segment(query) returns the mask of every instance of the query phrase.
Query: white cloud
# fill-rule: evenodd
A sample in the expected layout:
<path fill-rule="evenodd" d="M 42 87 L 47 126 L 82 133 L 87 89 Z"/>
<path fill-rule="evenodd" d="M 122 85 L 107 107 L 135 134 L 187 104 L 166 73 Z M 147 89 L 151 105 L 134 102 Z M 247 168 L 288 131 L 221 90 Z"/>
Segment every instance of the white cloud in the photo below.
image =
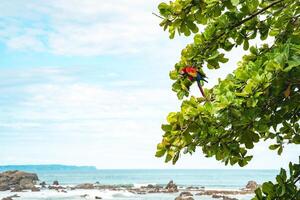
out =
<path fill-rule="evenodd" d="M 20 50 L 24 49 L 26 50 L 45 51 L 61 55 L 75 55 L 88 56 L 108 54 L 130 54 L 161 47 L 162 43 L 168 44 L 167 33 L 164 33 L 158 25 L 160 20 L 150 13 L 155 9 L 159 1 L 143 1 L 133 0 L 104 1 L 96 0 L 83 1 L 77 0 L 57 1 L 30 1 L 17 0 L 13 1 L 1 1 L 0 8 L 7 8 L 6 12 L 2 13 L 2 21 L 0 24 L 4 27 L 0 33 L 1 40 L 10 48 Z"/>
<path fill-rule="evenodd" d="M 162 160 L 154 157 L 156 144 L 160 141 L 162 133 L 160 126 L 168 112 L 179 106 L 175 96 L 167 89 L 150 89 L 144 90 L 139 88 L 131 89 L 107 89 L 95 84 L 77 83 L 65 81 L 58 82 L 51 79 L 51 83 L 23 85 L 22 99 L 5 115 L 10 115 L 10 119 L 13 119 L 13 123 L 2 121 L 0 127 L 10 131 L 11 137 L 3 137 L 2 146 L 3 151 L 12 151 L 12 154 L 22 156 L 17 159 L 18 163 L 57 163 L 91 165 L 95 165 L 101 168 L 172 168 L 172 165 L 165 165 Z M 300 152 L 290 147 L 284 152 L 284 156 L 280 157 L 268 150 L 267 145 L 261 143 L 252 151 L 255 159 L 250 163 L 249 168 L 275 168 L 286 165 L 289 160 L 296 160 Z M 224 168 L 223 164 L 212 159 L 204 158 L 200 151 L 193 156 L 184 156 L 174 168 Z M 59 70 L 53 70 L 47 69 L 44 73 L 50 76 L 60 74 Z M 10 158 L 3 155 L 3 162 L 15 163 Z M 27 150 L 17 154 L 23 145 L 27 146 Z M 13 138 L 14 148 L 9 148 L 11 143 Z M 47 151 L 38 151 L 42 148 Z M 64 152 L 63 154 L 57 152 Z"/>

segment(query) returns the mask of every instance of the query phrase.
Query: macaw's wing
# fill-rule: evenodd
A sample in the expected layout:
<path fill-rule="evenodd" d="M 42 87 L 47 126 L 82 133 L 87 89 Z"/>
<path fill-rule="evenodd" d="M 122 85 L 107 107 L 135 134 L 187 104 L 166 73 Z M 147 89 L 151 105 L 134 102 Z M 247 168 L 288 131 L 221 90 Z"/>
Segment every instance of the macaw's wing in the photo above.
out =
<path fill-rule="evenodd" d="M 197 81 L 198 83 L 199 81 L 199 85 L 201 80 L 206 82 L 207 84 L 208 82 L 209 81 L 205 80 L 205 76 L 204 78 L 199 72 L 197 75 L 197 79 L 196 77 Z"/>

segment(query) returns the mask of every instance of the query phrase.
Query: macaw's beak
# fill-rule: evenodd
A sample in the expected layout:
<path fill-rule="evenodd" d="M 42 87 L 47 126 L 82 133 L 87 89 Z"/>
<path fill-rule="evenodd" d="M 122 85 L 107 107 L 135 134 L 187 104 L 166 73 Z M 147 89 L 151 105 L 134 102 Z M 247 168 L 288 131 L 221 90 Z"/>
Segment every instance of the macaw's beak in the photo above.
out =
<path fill-rule="evenodd" d="M 180 71 L 178 76 L 181 78 L 183 78 L 185 74 L 183 71 Z"/>

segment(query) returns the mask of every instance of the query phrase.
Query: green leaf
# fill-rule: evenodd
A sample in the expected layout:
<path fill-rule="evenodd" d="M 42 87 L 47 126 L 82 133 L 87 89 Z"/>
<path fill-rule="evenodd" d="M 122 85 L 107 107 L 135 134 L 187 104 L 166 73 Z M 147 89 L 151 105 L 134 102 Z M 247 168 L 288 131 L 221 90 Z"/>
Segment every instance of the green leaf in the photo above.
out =
<path fill-rule="evenodd" d="M 263 182 L 262 189 L 263 193 L 267 194 L 271 194 L 273 191 L 273 187 L 274 187 L 272 182 L 265 182 L 264 184 Z"/>
<path fill-rule="evenodd" d="M 281 146 L 277 144 L 273 144 L 275 145 L 270 145 L 269 148 L 271 150 L 275 150 Z"/>
<path fill-rule="evenodd" d="M 231 0 L 231 2 L 233 6 L 237 6 L 239 4 L 239 0 Z"/>
<path fill-rule="evenodd" d="M 164 156 L 164 155 L 166 151 L 165 149 L 160 149 L 162 150 L 158 150 L 155 155 L 156 157 L 160 157 Z"/>
<path fill-rule="evenodd" d="M 180 154 L 179 150 L 178 153 L 177 151 L 172 161 L 173 164 L 176 164 L 177 160 L 178 161 Z"/>
<path fill-rule="evenodd" d="M 256 196 L 257 200 L 263 200 L 263 198 L 261 188 L 257 188 L 255 191 Z"/>
<path fill-rule="evenodd" d="M 283 148 L 284 147 L 280 146 L 277 153 L 279 154 L 277 155 L 281 155 L 283 150 Z"/>
<path fill-rule="evenodd" d="M 243 49 L 245 50 L 248 50 L 249 48 L 249 42 L 247 39 L 245 40 L 244 41 Z"/>

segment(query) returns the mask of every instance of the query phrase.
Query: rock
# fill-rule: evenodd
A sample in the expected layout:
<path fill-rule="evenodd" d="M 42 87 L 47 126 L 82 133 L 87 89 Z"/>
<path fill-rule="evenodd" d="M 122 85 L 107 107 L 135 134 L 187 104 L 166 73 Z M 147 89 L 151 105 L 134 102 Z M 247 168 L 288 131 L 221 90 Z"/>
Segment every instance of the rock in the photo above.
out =
<path fill-rule="evenodd" d="M 42 188 L 46 188 L 46 182 L 44 181 L 39 184 Z"/>
<path fill-rule="evenodd" d="M 39 188 L 35 187 L 34 187 L 30 190 L 33 192 L 39 192 L 41 190 Z"/>
<path fill-rule="evenodd" d="M 22 189 L 30 189 L 35 188 L 35 184 L 33 183 L 31 179 L 27 178 L 22 179 L 20 180 L 19 185 Z"/>
<path fill-rule="evenodd" d="M 80 195 L 81 198 L 85 198 L 89 196 L 88 194 L 83 194 L 85 195 Z"/>
<path fill-rule="evenodd" d="M 151 189 L 155 188 L 155 186 L 151 184 L 146 185 L 148 186 L 141 186 L 141 188 L 146 188 Z"/>
<path fill-rule="evenodd" d="M 10 197 L 4 197 L 6 198 L 2 198 L 2 200 L 14 200 Z"/>
<path fill-rule="evenodd" d="M 179 196 L 182 197 L 194 196 L 193 195 L 191 192 L 184 191 L 186 192 L 181 192 Z"/>
<path fill-rule="evenodd" d="M 10 189 L 10 186 L 7 184 L 1 184 L 0 187 L 0 191 L 5 191 Z"/>
<path fill-rule="evenodd" d="M 16 198 L 21 197 L 19 195 L 15 194 L 9 197 L 14 198 Z"/>
<path fill-rule="evenodd" d="M 53 186 L 48 186 L 48 189 L 52 190 L 51 189 L 57 190 L 62 189 L 67 189 L 65 187 L 58 185 L 51 185 Z"/>
<path fill-rule="evenodd" d="M 95 188 L 93 184 L 87 183 L 83 183 L 85 184 L 80 184 L 74 187 L 77 189 L 94 189 Z"/>
<path fill-rule="evenodd" d="M 180 197 L 176 197 L 175 200 L 194 200 L 194 198 L 190 197 L 182 197 L 178 196 Z"/>
<path fill-rule="evenodd" d="M 103 199 L 101 197 L 97 196 L 95 196 L 95 199 Z"/>
<path fill-rule="evenodd" d="M 55 182 L 54 180 L 52 185 L 59 185 L 59 183 L 56 179 Z"/>
<path fill-rule="evenodd" d="M 37 175 L 33 173 L 29 173 L 21 171 L 16 170 L 14 171 L 8 171 L 1 173 L 0 174 L 0 191 L 11 190 L 21 190 L 32 189 L 34 186 L 35 188 L 36 181 L 38 181 L 38 177 Z"/>
<path fill-rule="evenodd" d="M 172 192 L 170 193 L 174 192 L 178 192 L 178 188 L 176 184 L 171 180 L 170 182 L 169 180 L 169 182 L 165 188 L 167 191 L 168 192 Z"/>
<path fill-rule="evenodd" d="M 239 199 L 235 198 L 225 196 L 224 195 L 223 200 L 237 200 Z"/>
<path fill-rule="evenodd" d="M 21 197 L 16 194 L 8 197 L 2 198 L 2 200 L 13 200 L 13 198 Z"/>
<path fill-rule="evenodd" d="M 212 198 L 220 199 L 225 200 L 238 200 L 238 199 L 226 196 L 222 195 L 215 194 L 211 196 L 213 197 Z"/>
<path fill-rule="evenodd" d="M 184 191 L 185 192 L 181 192 L 179 196 L 174 199 L 176 200 L 193 200 L 195 199 L 191 197 L 194 195 L 190 192 Z"/>
<path fill-rule="evenodd" d="M 23 192 L 22 188 L 19 186 L 17 186 L 10 191 L 12 192 Z"/>
<path fill-rule="evenodd" d="M 210 195 L 208 196 L 215 195 L 237 195 L 252 194 L 253 192 L 254 191 L 246 190 L 231 190 L 233 191 L 229 190 L 202 190 L 204 191 L 199 191 L 201 192 L 194 194 L 197 195 Z"/>
<path fill-rule="evenodd" d="M 188 190 L 199 190 L 200 188 L 199 187 L 195 187 L 195 186 L 190 186 L 186 188 Z M 202 188 L 201 188 L 202 189 Z"/>
<path fill-rule="evenodd" d="M 251 190 L 252 191 L 256 190 L 259 186 L 255 181 L 249 181 L 245 187 L 245 189 Z"/>

